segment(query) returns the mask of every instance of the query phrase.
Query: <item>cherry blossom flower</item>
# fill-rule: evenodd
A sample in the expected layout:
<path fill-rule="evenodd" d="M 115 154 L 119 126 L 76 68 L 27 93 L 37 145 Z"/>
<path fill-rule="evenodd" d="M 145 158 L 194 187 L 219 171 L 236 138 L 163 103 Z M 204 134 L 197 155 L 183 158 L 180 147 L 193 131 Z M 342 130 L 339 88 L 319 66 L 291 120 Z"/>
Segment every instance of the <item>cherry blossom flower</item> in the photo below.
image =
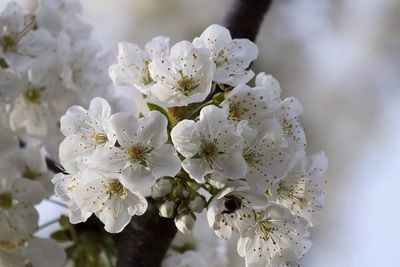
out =
<path fill-rule="evenodd" d="M 76 189 L 71 192 L 71 197 L 82 210 L 93 212 L 104 224 L 107 231 L 111 233 L 117 233 L 122 231 L 134 215 L 142 215 L 146 210 L 148 205 L 146 199 L 129 184 L 125 183 L 120 174 L 103 172 L 93 169 L 88 169 L 82 173 L 82 178 L 79 185 Z"/>
<path fill-rule="evenodd" d="M 187 41 L 182 41 L 172 46 L 169 57 L 155 59 L 150 63 L 149 68 L 150 74 L 155 83 L 151 88 L 152 98 L 155 102 L 165 106 L 183 106 L 192 103 L 202 102 L 207 97 L 211 90 L 211 84 L 215 67 L 209 62 L 209 51 L 205 48 L 197 48 L 191 43 Z"/>
<path fill-rule="evenodd" d="M 204 183 L 206 175 L 215 171 L 219 171 L 229 178 L 236 179 L 241 177 L 246 174 L 247 170 L 246 163 L 242 155 L 242 144 L 243 140 L 236 132 L 234 125 L 230 124 L 227 119 L 227 113 L 223 110 L 215 106 L 210 105 L 203 108 L 200 113 L 200 117 L 198 121 L 184 120 L 178 123 L 171 131 L 171 137 L 174 144 L 179 153 L 183 155 L 186 159 L 182 162 L 182 166 L 189 175 L 198 182 Z"/>
<path fill-rule="evenodd" d="M 245 84 L 254 76 L 254 72 L 247 69 L 252 61 L 256 59 L 258 55 L 258 48 L 254 43 L 247 39 L 232 39 L 228 29 L 215 24 L 210 26 L 201 34 L 199 38 L 196 38 L 193 42 L 196 47 L 206 47 L 210 52 L 210 58 L 214 63 L 216 67 L 215 74 L 213 80 L 218 83 L 227 84 L 231 86 L 235 86 L 239 84 Z"/>
<path fill-rule="evenodd" d="M 151 87 L 154 83 L 149 71 L 149 65 L 154 59 L 167 57 L 169 53 L 169 37 L 159 36 L 153 39 L 145 45 L 145 49 L 143 50 L 136 44 L 125 42 L 119 43 L 118 63 L 109 67 L 109 73 L 111 78 L 115 84 L 124 86 L 129 85 L 135 86 L 138 90 L 144 94 L 149 95 Z"/>
<path fill-rule="evenodd" d="M 66 137 L 60 145 L 59 154 L 60 152 L 60 160 L 63 166 L 70 171 L 75 172 L 79 169 L 78 165 L 84 164 L 97 148 L 114 146 L 116 139 L 109 131 L 109 122 L 111 114 L 111 107 L 105 99 L 97 97 L 92 100 L 88 110 L 87 110 L 80 106 L 73 106 L 68 109 L 65 115 L 60 118 L 61 131 Z"/>
<path fill-rule="evenodd" d="M 152 111 L 145 117 L 138 119 L 131 114 L 122 112 L 112 115 L 110 119 L 110 130 L 118 142 L 118 146 L 110 147 L 104 147 L 96 151 L 89 162 L 90 166 L 106 171 L 117 172 L 122 172 L 122 180 L 136 190 L 142 192 L 149 190 L 154 183 L 156 178 L 164 176 L 175 176 L 181 168 L 181 164 L 174 147 L 170 144 L 166 144 L 168 139 L 167 130 L 167 120 L 164 115 L 157 111 Z"/>
<path fill-rule="evenodd" d="M 38 220 L 38 214 L 34 207 L 34 205 L 39 203 L 44 196 L 43 188 L 39 183 L 35 182 L 15 176 L 15 172 L 11 169 L 1 168 L 0 173 L 0 234 L 1 238 L 6 240 L 11 239 L 27 239 L 33 232 L 36 229 Z"/>
<path fill-rule="evenodd" d="M 240 256 L 245 257 L 246 262 L 246 266 L 265 266 L 278 267 L 280 263 L 284 263 L 289 260 L 294 260 L 289 258 L 284 258 L 284 255 L 293 255 L 295 260 L 303 256 L 311 247 L 311 242 L 308 238 L 310 233 L 305 229 L 305 225 L 298 218 L 294 216 L 285 208 L 279 205 L 271 204 L 259 215 L 255 224 L 247 229 L 241 236 L 238 242 L 237 249 Z M 276 264 L 270 265 L 271 261 L 275 258 Z M 283 254 L 282 251 L 291 251 Z M 280 261 L 275 257 L 281 257 Z"/>
<path fill-rule="evenodd" d="M 313 216 L 316 211 L 320 209 L 323 198 L 324 181 L 323 176 L 327 168 L 327 157 L 321 152 L 309 158 L 305 156 L 299 158 L 297 162 L 284 178 L 274 183 L 271 192 L 276 201 L 286 207 L 294 215 L 299 216 L 305 219 L 313 226 L 315 220 Z"/>

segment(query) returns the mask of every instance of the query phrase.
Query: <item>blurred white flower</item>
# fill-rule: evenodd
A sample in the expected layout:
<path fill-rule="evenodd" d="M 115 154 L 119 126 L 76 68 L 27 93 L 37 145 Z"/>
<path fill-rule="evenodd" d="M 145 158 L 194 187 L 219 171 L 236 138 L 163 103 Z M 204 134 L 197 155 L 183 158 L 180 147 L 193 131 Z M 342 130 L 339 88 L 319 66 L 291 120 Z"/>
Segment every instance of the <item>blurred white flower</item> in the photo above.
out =
<path fill-rule="evenodd" d="M 197 38 L 195 38 L 193 42 L 196 47 L 206 47 L 210 52 L 210 60 L 215 64 L 216 68 L 213 80 L 218 83 L 227 84 L 231 86 L 235 86 L 239 84 L 245 84 L 254 76 L 254 72 L 246 69 L 250 66 L 250 63 L 256 59 L 258 55 L 258 48 L 254 43 L 247 39 L 232 39 L 229 30 L 221 26 L 215 24 L 210 26 Z"/>
<path fill-rule="evenodd" d="M 150 74 L 155 83 L 151 88 L 152 98 L 155 102 L 164 106 L 183 106 L 192 103 L 201 102 L 207 97 L 211 90 L 211 84 L 215 67 L 209 62 L 209 51 L 205 48 L 197 48 L 191 43 L 187 41 L 181 41 L 173 46 L 168 57 L 155 59 L 150 63 L 149 68 Z"/>
<path fill-rule="evenodd" d="M 184 120 L 178 123 L 171 131 L 171 138 L 176 148 L 186 159 L 182 162 L 182 166 L 188 173 L 190 177 L 201 183 L 205 183 L 205 175 L 206 175 L 216 170 L 222 173 L 229 178 L 236 179 L 245 175 L 247 170 L 246 163 L 242 155 L 242 144 L 243 140 L 236 132 L 234 125 L 230 124 L 227 119 L 227 112 L 215 106 L 210 105 L 203 108 L 200 113 L 200 118 L 197 122 L 190 120 Z"/>
<path fill-rule="evenodd" d="M 54 187 L 51 181 L 54 173 L 48 170 L 46 163 L 44 152 L 42 149 L 33 147 L 20 148 L 15 154 L 15 157 L 11 157 L 11 161 L 9 161 L 9 164 L 15 166 L 19 176 L 32 181 L 40 183 L 43 188 L 46 198 L 54 194 Z"/>
<path fill-rule="evenodd" d="M 1 239 L 7 240 L 26 239 L 30 237 L 34 230 L 36 230 L 38 221 L 38 214 L 34 206 L 40 202 L 44 196 L 43 187 L 38 183 L 16 176 L 14 170 L 5 168 L 1 168 L 0 173 L 0 233 Z"/>
<path fill-rule="evenodd" d="M 69 104 L 73 102 L 74 96 L 71 92 L 65 90 L 60 83 L 57 77 L 55 70 L 50 70 L 51 64 L 43 60 L 42 62 L 22 75 L 19 83 L 18 94 L 12 102 L 10 113 L 10 122 L 11 128 L 15 131 L 22 131 L 31 136 L 38 137 L 43 137 L 56 128 L 59 117 L 65 110 Z"/>
<path fill-rule="evenodd" d="M 3 58 L 8 66 L 19 72 L 27 69 L 32 62 L 33 58 L 49 51 L 54 47 L 55 43 L 49 32 L 40 28 L 35 30 L 35 21 L 33 17 L 29 18 L 23 11 L 21 7 L 14 1 L 8 3 L 4 11 L 0 15 L 0 59 Z"/>

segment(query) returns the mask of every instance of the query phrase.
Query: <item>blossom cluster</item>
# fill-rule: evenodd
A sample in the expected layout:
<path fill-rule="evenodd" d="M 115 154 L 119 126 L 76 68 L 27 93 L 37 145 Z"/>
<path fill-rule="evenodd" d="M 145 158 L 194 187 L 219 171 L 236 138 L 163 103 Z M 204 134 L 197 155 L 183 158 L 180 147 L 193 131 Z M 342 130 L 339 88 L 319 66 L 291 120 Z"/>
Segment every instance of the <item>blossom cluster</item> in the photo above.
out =
<path fill-rule="evenodd" d="M 134 216 L 139 216 L 146 212 L 148 205 L 146 198 L 150 196 L 157 200 L 160 216 L 174 218 L 176 227 L 184 234 L 191 231 L 198 216 L 206 209 L 208 223 L 218 237 L 229 240 L 234 234 L 240 237 L 237 246 L 238 254 L 246 259 L 246 266 L 285 266 L 295 264 L 311 247 L 309 228 L 315 224 L 314 213 L 321 208 L 324 192 L 324 174 L 328 165 L 323 151 L 310 157 L 306 153 L 305 132 L 298 121 L 303 109 L 298 100 L 292 97 L 281 100 L 280 84 L 272 76 L 261 72 L 256 76 L 254 85 L 247 84 L 256 75 L 248 68 L 258 55 L 257 45 L 246 39 L 232 39 L 228 29 L 218 25 L 212 25 L 192 41 L 181 41 L 169 48 L 169 38 L 161 36 L 154 38 L 142 48 L 138 45 L 126 42 L 120 43 L 117 62 L 108 69 L 114 84 L 134 87 L 142 93 L 149 108 L 149 113 L 132 114 L 125 112 L 113 112 L 107 101 L 98 97 L 93 99 L 87 109 L 77 105 L 70 107 L 60 121 L 61 130 L 65 137 L 60 146 L 60 161 L 68 174 L 59 174 L 53 179 L 57 195 L 68 203 L 71 223 L 83 222 L 94 213 L 103 222 L 107 231 L 113 233 L 121 232 Z"/>
<path fill-rule="evenodd" d="M 107 73 L 109 56 L 101 52 L 101 45 L 92 35 L 92 28 L 81 16 L 81 4 L 74 0 L 41 0 L 36 10 L 26 11 L 14 1 L 8 3 L 0 15 L 0 266 L 30 266 L 41 267 L 50 266 L 55 267 L 64 265 L 66 258 L 64 250 L 54 241 L 37 237 L 39 215 L 35 206 L 43 200 L 48 200 L 54 193 L 54 186 L 51 180 L 55 174 L 47 168 L 47 158 L 58 159 L 58 147 L 63 135 L 59 131 L 59 119 L 72 104 L 86 105 L 96 95 L 108 96 L 113 101 L 110 92 L 112 85 Z"/>

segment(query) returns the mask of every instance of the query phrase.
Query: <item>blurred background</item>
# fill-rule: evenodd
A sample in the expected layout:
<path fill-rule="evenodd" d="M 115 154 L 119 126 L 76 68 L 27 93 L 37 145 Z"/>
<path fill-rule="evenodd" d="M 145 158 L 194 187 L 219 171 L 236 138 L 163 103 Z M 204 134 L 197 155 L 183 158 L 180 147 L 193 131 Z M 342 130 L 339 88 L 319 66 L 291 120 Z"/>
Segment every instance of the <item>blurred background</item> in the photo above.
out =
<path fill-rule="evenodd" d="M 301 100 L 304 107 L 302 122 L 307 134 L 309 154 L 325 149 L 329 160 L 326 208 L 319 214 L 319 224 L 313 231 L 314 246 L 301 262 L 305 267 L 335 267 L 340 266 L 359 267 L 394 266 L 399 263 L 400 244 L 399 216 L 400 173 L 400 0 L 275 0 L 265 19 L 257 40 L 260 54 L 254 68 L 256 72 L 264 71 L 273 75 L 280 81 L 283 90 L 282 97 L 294 96 Z M 121 41 L 131 41 L 142 45 L 157 34 L 171 36 L 171 44 L 184 39 L 191 40 L 202 32 L 208 25 L 221 22 L 230 0 L 83 0 L 83 15 L 93 24 L 105 50 L 117 51 L 117 43 Z M 229 266 L 244 266 L 242 260 L 236 255 L 235 244 L 230 244 Z M 37 2 L 33 0 L 19 0 L 24 7 L 33 8 Z M 56 216 L 59 211 L 54 206 L 45 206 L 46 213 Z M 9 0 L 0 0 L 1 10 Z"/>

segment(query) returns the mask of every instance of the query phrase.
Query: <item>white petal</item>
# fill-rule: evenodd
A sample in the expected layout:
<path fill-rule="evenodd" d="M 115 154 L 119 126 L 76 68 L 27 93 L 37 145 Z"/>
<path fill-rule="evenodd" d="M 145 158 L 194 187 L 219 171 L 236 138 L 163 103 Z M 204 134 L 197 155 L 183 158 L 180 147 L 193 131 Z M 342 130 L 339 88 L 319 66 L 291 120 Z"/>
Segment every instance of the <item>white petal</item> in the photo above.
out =
<path fill-rule="evenodd" d="M 151 111 L 149 114 L 139 120 L 138 125 L 138 129 L 141 142 L 145 144 L 150 144 L 154 148 L 158 148 L 167 142 L 168 138 L 167 129 L 168 121 L 164 115 L 157 111 Z"/>
<path fill-rule="evenodd" d="M 186 159 L 182 162 L 182 166 L 185 170 L 190 176 L 190 177 L 194 179 L 199 183 L 204 183 L 205 181 L 204 176 L 207 174 L 212 172 L 213 170 L 208 162 L 205 161 L 200 159 Z"/>
<path fill-rule="evenodd" d="M 174 147 L 170 144 L 166 144 L 159 148 L 153 151 L 152 152 L 151 156 L 145 159 L 148 161 L 151 172 L 153 177 L 158 178 L 164 176 L 169 176 L 174 177 L 178 173 L 181 168 L 181 163 L 179 158 Z"/>
<path fill-rule="evenodd" d="M 195 140 L 201 138 L 196 138 L 197 128 L 195 122 L 190 120 L 183 120 L 174 127 L 171 132 L 171 138 L 173 143 L 175 147 L 184 157 L 188 158 L 194 155 L 198 152 L 200 144 L 199 143 L 200 140 Z"/>
<path fill-rule="evenodd" d="M 63 248 L 56 242 L 49 239 L 35 238 L 28 241 L 28 245 L 26 249 L 26 256 L 30 262 L 33 266 L 42 267 L 60 267 L 64 266 L 67 258 Z"/>

